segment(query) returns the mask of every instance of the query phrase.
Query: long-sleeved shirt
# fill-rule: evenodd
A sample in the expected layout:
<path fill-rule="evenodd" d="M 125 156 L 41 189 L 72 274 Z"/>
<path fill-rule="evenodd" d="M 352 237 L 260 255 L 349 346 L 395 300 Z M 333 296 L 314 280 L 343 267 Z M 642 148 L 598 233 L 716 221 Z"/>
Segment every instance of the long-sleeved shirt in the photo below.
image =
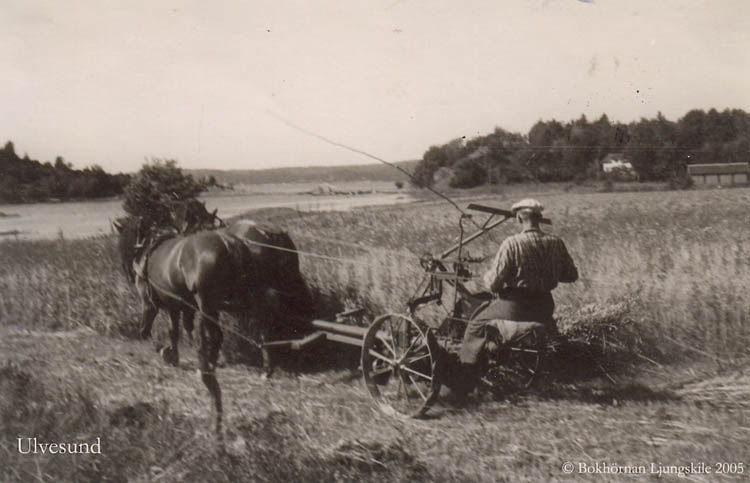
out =
<path fill-rule="evenodd" d="M 545 233 L 536 228 L 525 229 L 522 233 L 507 238 L 501 245 L 491 267 L 486 273 L 483 278 L 484 285 L 493 293 L 498 293 L 507 288 L 525 288 L 536 291 L 549 292 L 555 288 L 559 282 L 569 283 L 578 280 L 578 271 L 563 241 L 557 236 Z"/>

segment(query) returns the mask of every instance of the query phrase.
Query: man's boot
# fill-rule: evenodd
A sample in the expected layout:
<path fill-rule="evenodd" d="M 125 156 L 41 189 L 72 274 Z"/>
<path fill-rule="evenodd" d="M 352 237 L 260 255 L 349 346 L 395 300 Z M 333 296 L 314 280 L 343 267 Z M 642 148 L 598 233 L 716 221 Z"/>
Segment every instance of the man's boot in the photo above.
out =
<path fill-rule="evenodd" d="M 459 363 L 458 369 L 454 377 L 454 382 L 453 391 L 458 402 L 465 402 L 469 395 L 476 387 L 479 379 L 478 376 L 478 364 L 474 363 Z"/>

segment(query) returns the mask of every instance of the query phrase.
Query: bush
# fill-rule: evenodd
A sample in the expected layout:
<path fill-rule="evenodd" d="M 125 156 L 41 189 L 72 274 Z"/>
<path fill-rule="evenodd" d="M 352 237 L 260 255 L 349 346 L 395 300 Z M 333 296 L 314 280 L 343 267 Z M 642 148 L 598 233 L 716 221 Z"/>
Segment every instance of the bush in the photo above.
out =
<path fill-rule="evenodd" d="M 669 178 L 668 183 L 668 188 L 671 190 L 683 190 L 692 188 L 694 186 L 694 182 L 691 176 L 686 173 L 676 174 Z"/>
<path fill-rule="evenodd" d="M 598 191 L 601 192 L 612 192 L 614 189 L 614 182 L 612 179 L 608 178 L 604 178 L 602 182 L 602 184 Z"/>
<path fill-rule="evenodd" d="M 149 164 L 145 164 L 125 189 L 125 199 L 123 203 L 123 209 L 130 215 L 143 217 L 148 223 L 163 226 L 168 225 L 171 220 L 171 204 L 176 201 L 182 201 L 196 198 L 204 190 L 204 186 L 198 182 L 190 175 L 184 175 L 175 160 L 163 160 L 155 159 Z"/>

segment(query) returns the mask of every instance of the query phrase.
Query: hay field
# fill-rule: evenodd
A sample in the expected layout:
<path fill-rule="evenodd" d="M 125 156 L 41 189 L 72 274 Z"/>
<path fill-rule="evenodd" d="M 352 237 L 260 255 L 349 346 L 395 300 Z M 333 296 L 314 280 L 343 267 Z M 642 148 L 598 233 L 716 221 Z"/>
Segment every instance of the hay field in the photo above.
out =
<path fill-rule="evenodd" d="M 560 287 L 554 292 L 559 313 L 563 316 L 584 309 L 627 301 L 644 327 L 659 343 L 657 348 L 668 355 L 698 349 L 723 359 L 746 356 L 750 337 L 748 285 L 750 281 L 750 189 L 671 192 L 556 194 L 536 196 L 548 207 L 545 211 L 554 224 L 544 229 L 562 236 L 579 268 L 581 281 Z M 301 257 L 306 277 L 323 290 L 345 295 L 347 305 L 372 307 L 373 311 L 402 310 L 421 275 L 416 258 L 425 251 L 437 254 L 457 240 L 459 213 L 445 203 L 425 203 L 420 206 L 378 208 L 362 212 L 276 217 L 276 221 L 288 229 L 302 250 L 355 259 L 360 263 L 341 264 L 311 257 Z M 501 239 L 517 231 L 517 226 L 511 221 L 497 228 L 492 235 L 468 245 L 472 255 L 493 256 Z M 512 202 L 495 196 L 462 201 L 459 207 L 474 202 L 508 208 Z M 474 273 L 481 274 L 485 267 L 477 266 Z"/>
<path fill-rule="evenodd" d="M 510 395 L 503 401 L 473 400 L 466 407 L 447 404 L 436 409 L 436 420 L 399 422 L 374 411 L 357 376 L 355 352 L 350 357 L 338 347 L 322 347 L 268 382 L 261 381 L 259 369 L 231 363 L 219 371 L 227 409 L 227 452 L 218 453 L 210 433 L 209 399 L 196 374 L 195 348 L 184 341 L 181 368 L 164 367 L 150 343 L 136 340 L 139 305 L 120 270 L 113 238 L 2 243 L 0 247 L 0 462 L 0 481 L 580 481 L 633 481 L 620 473 L 565 474 L 562 463 L 625 465 L 683 466 L 698 462 L 734 464 L 728 482 L 744 478 L 737 468 L 750 464 L 747 361 L 750 332 L 747 321 L 749 189 L 712 191 L 538 195 L 554 224 L 549 230 L 564 237 L 584 280 L 555 292 L 562 325 L 585 320 L 616 324 L 624 319 L 639 337 L 639 363 L 613 369 L 605 379 L 555 381 L 526 395 Z M 321 312 L 364 305 L 372 313 L 402 309 L 420 276 L 416 257 L 426 249 L 436 254 L 455 240 L 458 214 L 444 203 L 423 203 L 342 213 L 300 214 L 271 209 L 251 216 L 274 221 L 289 230 L 301 251 L 302 273 L 317 293 Z M 15 449 L 17 437 L 36 437 L 45 441 L 85 441 L 101 437 L 102 455 L 22 455 Z M 495 243 L 518 228 L 503 225 L 493 237 L 470 247 L 475 255 L 494 254 Z M 687 474 L 690 481 L 717 481 L 717 474 Z M 167 317 L 157 318 L 155 337 L 163 340 Z M 472 201 L 508 207 L 512 200 L 485 198 Z M 343 258 L 338 262 L 317 258 L 314 254 Z"/>

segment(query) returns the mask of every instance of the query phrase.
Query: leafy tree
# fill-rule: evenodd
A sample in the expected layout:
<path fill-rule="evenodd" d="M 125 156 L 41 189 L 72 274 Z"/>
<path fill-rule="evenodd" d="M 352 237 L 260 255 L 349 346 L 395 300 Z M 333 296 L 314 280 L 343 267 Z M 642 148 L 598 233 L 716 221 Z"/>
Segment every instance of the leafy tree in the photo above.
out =
<path fill-rule="evenodd" d="M 526 136 L 497 128 L 493 133 L 465 141 L 461 138 L 439 146 L 431 146 L 415 169 L 415 185 L 430 186 L 439 171 L 449 170 L 452 175 L 451 184 L 457 187 L 469 187 L 487 183 L 515 182 L 530 179 L 541 181 L 566 181 L 602 177 L 598 163 L 608 153 L 624 153 L 642 181 L 667 181 L 676 186 L 688 185 L 684 179 L 687 163 L 747 162 L 747 154 L 750 150 L 750 114 L 738 109 L 719 111 L 711 109 L 707 112 L 695 108 L 676 122 L 670 121 L 660 113 L 653 119 L 644 119 L 628 124 L 612 123 L 605 114 L 592 123 L 584 116 L 564 124 L 554 120 L 537 122 Z"/>
<path fill-rule="evenodd" d="M 2 150 L 0 150 L 0 158 L 4 161 L 9 160 L 13 158 L 17 158 L 15 151 L 14 143 L 11 141 L 7 141 Z"/>
<path fill-rule="evenodd" d="M 658 179 L 659 172 L 656 161 L 659 148 L 658 136 L 651 122 L 644 118 L 638 122 L 631 125 L 629 130 L 630 134 L 630 139 L 624 151 L 625 156 L 632 164 L 640 179 L 644 181 L 650 181 Z"/>
<path fill-rule="evenodd" d="M 23 199 L 21 191 L 22 187 L 16 177 L 12 175 L 6 175 L 1 177 L 0 178 L 0 200 L 11 203 L 18 203 L 23 201 Z"/>
<path fill-rule="evenodd" d="M 518 165 L 522 162 L 522 157 L 518 156 L 519 151 L 525 148 L 527 145 L 526 139 L 522 135 L 515 133 L 511 133 L 500 128 L 496 128 L 491 134 L 483 138 L 479 138 L 482 144 L 487 150 L 486 158 L 487 160 L 488 182 L 495 184 L 502 182 L 515 181 L 519 181 L 527 177 L 521 174 L 524 168 Z"/>
<path fill-rule="evenodd" d="M 463 157 L 464 149 L 463 138 L 457 138 L 442 146 L 431 146 L 424 155 L 421 163 L 416 167 L 412 178 L 412 182 L 419 187 L 428 187 L 432 186 L 434 173 L 442 167 L 452 166 L 456 162 Z"/>
<path fill-rule="evenodd" d="M 526 165 L 532 178 L 542 182 L 559 180 L 561 176 L 561 170 L 562 148 L 565 144 L 565 133 L 563 125 L 556 121 L 544 122 L 540 120 L 530 130 L 528 136 L 529 144 L 526 151 Z"/>
<path fill-rule="evenodd" d="M 599 151 L 598 146 L 599 137 L 594 125 L 590 124 L 584 114 L 579 119 L 566 125 L 566 130 L 568 142 L 563 151 L 563 155 L 562 159 L 563 167 L 562 174 L 565 181 L 572 180 L 580 181 L 588 177 L 592 165 L 598 158 Z"/>
<path fill-rule="evenodd" d="M 614 152 L 620 152 L 624 144 L 621 140 L 621 130 L 615 125 L 611 124 L 607 115 L 603 114 L 597 121 L 591 124 L 591 129 L 590 140 L 594 146 L 594 158 L 597 162 L 603 158 L 608 154 Z M 596 167 L 598 172 L 598 164 Z"/>
<path fill-rule="evenodd" d="M 479 158 L 465 158 L 454 164 L 454 176 L 449 185 L 454 188 L 470 188 L 483 184 L 487 178 L 487 171 L 485 166 Z"/>
<path fill-rule="evenodd" d="M 171 204 L 176 201 L 195 199 L 204 189 L 203 185 L 195 180 L 191 175 L 185 175 L 174 160 L 168 160 L 152 159 L 151 163 L 144 164 L 140 170 L 125 189 L 125 198 L 122 206 L 128 214 L 143 217 L 147 223 L 165 226 L 170 223 Z"/>
<path fill-rule="evenodd" d="M 16 203 L 41 201 L 53 199 L 57 200 L 107 197 L 121 194 L 129 178 L 126 174 L 109 175 L 96 165 L 82 170 L 76 170 L 60 156 L 56 158 L 54 166 L 48 162 L 43 163 L 29 158 L 26 154 L 20 159 L 16 153 L 12 142 L 8 141 L 0 151 L 0 202 Z"/>
<path fill-rule="evenodd" d="M 734 140 L 724 145 L 724 151 L 721 158 L 724 159 L 728 162 L 747 162 L 748 158 L 748 153 L 750 153 L 750 134 L 745 134 L 738 137 Z"/>
<path fill-rule="evenodd" d="M 692 152 L 695 156 L 699 153 L 704 143 L 704 132 L 705 112 L 701 110 L 691 110 L 682 118 L 678 120 L 677 139 L 678 144 L 684 151 Z"/>
<path fill-rule="evenodd" d="M 65 161 L 63 157 L 59 156 L 57 156 L 55 160 L 55 164 L 54 165 L 55 169 L 61 172 L 68 172 L 72 171 L 72 164 Z"/>
<path fill-rule="evenodd" d="M 671 179 L 680 176 L 687 171 L 685 167 L 686 161 L 678 149 L 677 140 L 677 128 L 676 123 L 667 120 L 660 111 L 652 124 L 655 133 L 658 150 L 654 161 L 656 174 L 658 179 Z"/>

